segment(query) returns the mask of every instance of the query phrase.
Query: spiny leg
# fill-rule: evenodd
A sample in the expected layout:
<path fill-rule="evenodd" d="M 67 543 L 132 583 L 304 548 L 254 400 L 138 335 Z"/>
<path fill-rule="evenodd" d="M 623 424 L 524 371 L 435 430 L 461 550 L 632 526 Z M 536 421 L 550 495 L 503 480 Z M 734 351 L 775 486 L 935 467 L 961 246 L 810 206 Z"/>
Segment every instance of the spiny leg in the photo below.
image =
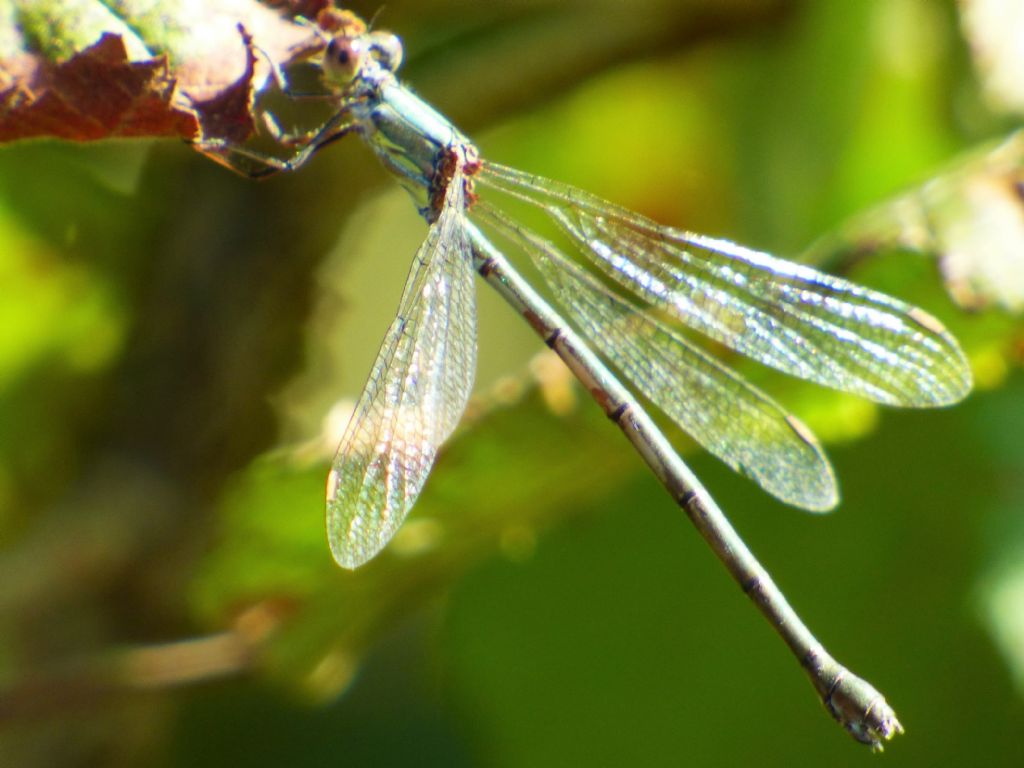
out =
<path fill-rule="evenodd" d="M 273 137 L 280 144 L 287 146 L 293 143 L 302 146 L 292 157 L 284 159 L 221 139 L 202 139 L 190 143 L 200 152 L 233 171 L 252 179 L 266 178 L 276 173 L 294 171 L 306 164 L 318 150 L 359 129 L 356 124 L 349 122 L 347 112 L 341 111 L 311 136 L 290 137 L 278 132 Z M 246 160 L 260 167 L 250 167 L 238 160 Z"/>

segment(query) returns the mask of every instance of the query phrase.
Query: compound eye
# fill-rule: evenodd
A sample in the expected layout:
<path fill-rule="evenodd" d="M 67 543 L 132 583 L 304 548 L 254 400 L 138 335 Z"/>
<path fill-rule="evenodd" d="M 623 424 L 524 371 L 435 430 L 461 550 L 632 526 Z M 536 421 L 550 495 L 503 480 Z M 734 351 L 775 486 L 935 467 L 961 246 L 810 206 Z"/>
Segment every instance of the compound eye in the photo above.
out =
<path fill-rule="evenodd" d="M 325 50 L 324 68 L 328 77 L 332 82 L 345 84 L 354 80 L 360 71 L 363 63 L 364 51 L 356 39 L 340 36 L 331 39 Z"/>
<path fill-rule="evenodd" d="M 374 32 L 367 36 L 370 50 L 374 58 L 382 68 L 395 73 L 402 63 L 403 55 L 403 48 L 400 39 L 393 34 L 385 32 Z"/>

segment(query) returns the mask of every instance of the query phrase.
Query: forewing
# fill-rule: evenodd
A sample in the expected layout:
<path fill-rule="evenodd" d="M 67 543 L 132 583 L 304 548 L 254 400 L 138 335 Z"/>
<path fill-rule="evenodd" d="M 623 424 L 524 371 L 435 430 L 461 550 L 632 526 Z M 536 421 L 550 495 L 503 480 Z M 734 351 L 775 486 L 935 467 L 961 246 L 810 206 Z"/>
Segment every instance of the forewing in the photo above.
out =
<path fill-rule="evenodd" d="M 442 211 L 419 249 L 401 299 L 398 314 L 388 330 L 367 383 L 335 457 L 328 482 L 327 507 L 327 535 L 335 560 L 344 567 L 353 568 L 375 556 L 389 541 L 413 506 L 435 461 L 438 449 L 457 425 L 471 392 L 475 366 L 475 299 L 470 245 L 464 224 L 464 193 L 462 176 L 458 175 L 450 182 Z"/>
<path fill-rule="evenodd" d="M 668 327 L 613 292 L 561 254 L 552 244 L 510 221 L 497 212 L 481 206 L 487 220 L 503 234 L 517 241 L 530 255 L 577 328 L 617 367 L 633 386 L 707 450 L 781 500 L 806 509 L 821 511 L 833 508 L 838 498 L 833 471 L 814 437 L 774 401 Z"/>
<path fill-rule="evenodd" d="M 489 164 L 480 178 L 543 208 L 601 271 L 646 302 L 705 335 L 756 360 L 796 376 L 884 403 L 907 406 L 934 406 L 961 400 L 971 386 L 971 374 L 959 346 L 936 319 L 920 310 L 888 296 L 820 272 L 730 243 L 665 227 L 570 186 Z"/>

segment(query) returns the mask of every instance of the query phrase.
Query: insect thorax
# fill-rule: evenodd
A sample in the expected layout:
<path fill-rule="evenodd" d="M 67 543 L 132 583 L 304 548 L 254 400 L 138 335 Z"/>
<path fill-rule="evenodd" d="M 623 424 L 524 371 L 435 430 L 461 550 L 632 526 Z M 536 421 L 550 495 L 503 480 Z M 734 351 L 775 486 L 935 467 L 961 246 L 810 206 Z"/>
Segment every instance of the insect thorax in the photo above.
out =
<path fill-rule="evenodd" d="M 470 174 L 474 172 L 479 162 L 476 148 L 457 128 L 398 82 L 380 82 L 373 95 L 356 114 L 365 139 L 384 165 L 413 197 L 420 212 L 429 222 L 435 219 L 448 181 L 457 167 Z"/>

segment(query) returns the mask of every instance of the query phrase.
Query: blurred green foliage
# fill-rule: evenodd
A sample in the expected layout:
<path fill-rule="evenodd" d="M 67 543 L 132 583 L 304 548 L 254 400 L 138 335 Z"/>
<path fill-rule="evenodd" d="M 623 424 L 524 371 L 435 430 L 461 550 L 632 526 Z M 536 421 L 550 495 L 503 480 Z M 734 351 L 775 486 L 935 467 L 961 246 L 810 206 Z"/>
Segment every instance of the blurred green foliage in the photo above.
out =
<path fill-rule="evenodd" d="M 442 457 L 408 525 L 382 556 L 354 575 L 333 566 L 323 536 L 323 485 L 332 445 L 319 434 L 335 403 L 356 397 L 398 297 L 424 225 L 358 142 L 337 144 L 299 173 L 259 184 L 235 177 L 181 146 L 21 144 L 0 150 L 0 763 L 15 765 L 737 765 L 852 764 L 868 757 L 821 713 L 800 672 L 621 438 L 580 391 L 533 357 L 540 346 L 518 317 L 482 290 L 480 402 Z M 376 23 L 403 36 L 409 58 L 403 74 L 419 93 L 477 138 L 486 157 L 576 184 L 660 220 L 791 256 L 849 217 L 937 174 L 965 150 L 1008 131 L 1014 123 L 984 108 L 952 0 L 600 2 L 391 0 Z M 840 510 L 825 519 L 788 510 L 706 457 L 691 453 L 693 465 L 812 628 L 839 658 L 883 689 L 909 731 L 883 757 L 889 765 L 1020 765 L 1024 685 L 1024 426 L 1021 319 L 1000 308 L 966 314 L 945 294 L 934 259 L 892 253 L 826 264 L 929 309 L 958 333 L 985 386 L 964 405 L 942 412 L 890 412 L 750 367 L 743 368 L 828 440 L 844 496 Z M 234 652 L 204 655 L 200 641 L 169 653 L 167 642 L 224 637 Z M 155 668 L 134 666 L 144 648 L 167 651 Z"/>

